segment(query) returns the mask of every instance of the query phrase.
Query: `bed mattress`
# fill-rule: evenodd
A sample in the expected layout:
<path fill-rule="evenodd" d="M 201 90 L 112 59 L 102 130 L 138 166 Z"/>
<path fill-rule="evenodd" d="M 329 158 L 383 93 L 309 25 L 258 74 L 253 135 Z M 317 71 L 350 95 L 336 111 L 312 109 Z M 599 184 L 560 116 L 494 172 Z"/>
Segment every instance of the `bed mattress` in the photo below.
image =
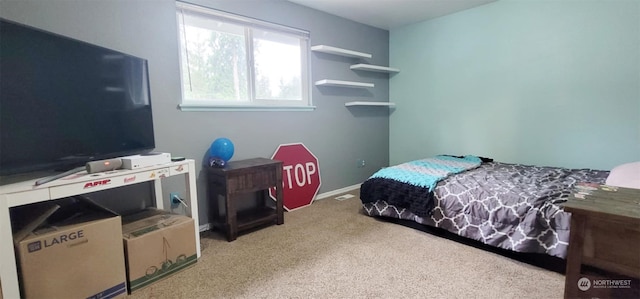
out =
<path fill-rule="evenodd" d="M 361 185 L 361 198 L 365 213 L 370 216 L 378 216 L 409 220 L 422 224 L 441 228 L 467 238 L 473 239 L 489 245 L 518 252 L 539 253 L 565 258 L 569 241 L 570 214 L 564 211 L 560 204 L 566 201 L 576 183 L 585 182 L 604 184 L 609 172 L 600 170 L 582 169 L 570 169 L 554 167 L 543 167 L 495 162 L 485 162 L 476 168 L 448 176 L 440 181 L 431 189 L 404 183 L 391 179 L 370 178 Z M 424 203 L 421 208 L 414 203 L 422 199 L 433 201 Z"/>

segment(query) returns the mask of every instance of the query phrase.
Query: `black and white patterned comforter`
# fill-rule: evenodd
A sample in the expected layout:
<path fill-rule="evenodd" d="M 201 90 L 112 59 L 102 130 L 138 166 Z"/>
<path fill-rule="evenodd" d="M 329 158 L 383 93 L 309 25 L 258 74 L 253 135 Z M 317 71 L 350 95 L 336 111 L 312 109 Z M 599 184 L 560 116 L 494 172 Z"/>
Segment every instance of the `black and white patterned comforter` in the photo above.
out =
<path fill-rule="evenodd" d="M 390 205 L 384 198 L 384 192 L 362 192 L 364 187 L 369 188 L 367 180 L 361 187 L 361 197 L 365 213 L 371 216 L 382 216 L 408 220 L 427 225 L 441 228 L 465 237 L 493 246 L 518 252 L 542 253 L 565 259 L 569 238 L 570 214 L 564 211 L 559 204 L 565 202 L 577 182 L 587 182 L 604 184 L 609 172 L 598 170 L 531 166 L 496 162 L 483 163 L 477 168 L 453 175 L 439 182 L 433 192 L 434 208 L 430 211 L 412 211 L 405 207 Z M 376 190 L 383 190 L 386 183 L 397 188 L 397 183 L 391 180 L 387 182 L 376 180 Z M 406 196 L 414 196 L 425 192 L 411 192 Z"/>

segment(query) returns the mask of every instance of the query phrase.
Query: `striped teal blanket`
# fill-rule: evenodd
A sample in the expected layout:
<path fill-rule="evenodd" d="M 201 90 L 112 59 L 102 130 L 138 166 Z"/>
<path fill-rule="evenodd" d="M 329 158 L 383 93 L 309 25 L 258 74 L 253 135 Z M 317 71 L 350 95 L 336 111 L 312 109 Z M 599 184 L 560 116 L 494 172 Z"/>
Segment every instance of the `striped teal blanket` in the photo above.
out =
<path fill-rule="evenodd" d="M 476 168 L 483 162 L 478 156 L 457 157 L 444 155 L 440 155 L 430 158 L 412 161 L 381 169 L 375 173 L 361 185 L 361 199 L 368 199 L 372 201 L 383 200 L 397 207 L 406 208 L 418 216 L 427 216 L 433 208 L 433 191 L 438 182 L 453 174 Z"/>

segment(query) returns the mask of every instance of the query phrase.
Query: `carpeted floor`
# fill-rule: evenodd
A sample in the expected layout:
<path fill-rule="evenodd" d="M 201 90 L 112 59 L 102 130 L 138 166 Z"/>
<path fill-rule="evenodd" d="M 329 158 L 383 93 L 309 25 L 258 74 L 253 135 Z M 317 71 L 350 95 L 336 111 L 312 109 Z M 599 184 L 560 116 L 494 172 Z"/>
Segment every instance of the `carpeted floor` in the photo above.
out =
<path fill-rule="evenodd" d="M 562 298 L 564 288 L 564 275 L 518 261 L 499 254 L 477 248 L 408 227 L 376 219 L 363 214 L 358 196 L 342 201 L 329 198 L 317 201 L 310 206 L 291 212 L 285 212 L 285 224 L 278 226 L 273 225 L 239 236 L 237 240 L 228 243 L 218 231 L 201 233 L 202 256 L 194 266 L 132 294 L 127 298 Z"/>

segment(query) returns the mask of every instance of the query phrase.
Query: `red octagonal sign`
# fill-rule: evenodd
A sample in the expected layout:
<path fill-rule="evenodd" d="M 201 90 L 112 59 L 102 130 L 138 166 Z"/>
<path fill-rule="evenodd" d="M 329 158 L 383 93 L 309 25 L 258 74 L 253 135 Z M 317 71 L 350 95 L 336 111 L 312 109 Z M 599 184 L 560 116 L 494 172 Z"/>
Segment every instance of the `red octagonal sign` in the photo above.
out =
<path fill-rule="evenodd" d="M 313 201 L 321 185 L 318 160 L 308 148 L 301 143 L 295 143 L 291 144 L 281 144 L 276 150 L 271 159 L 282 161 L 283 165 L 282 180 L 283 178 L 283 205 L 286 210 L 290 211 L 310 205 Z M 275 200 L 275 188 L 270 188 L 270 196 Z"/>

